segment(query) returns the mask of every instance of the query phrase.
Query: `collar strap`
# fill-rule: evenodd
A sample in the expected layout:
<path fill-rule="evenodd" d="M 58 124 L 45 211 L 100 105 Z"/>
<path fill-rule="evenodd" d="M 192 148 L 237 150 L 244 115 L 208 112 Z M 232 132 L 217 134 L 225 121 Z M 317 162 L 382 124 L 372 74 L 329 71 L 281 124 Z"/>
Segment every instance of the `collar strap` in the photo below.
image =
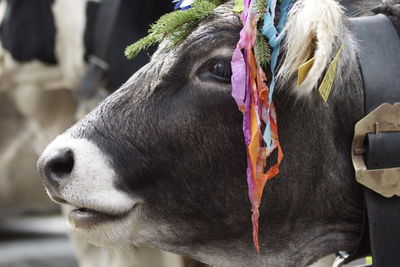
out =
<path fill-rule="evenodd" d="M 366 118 L 377 113 L 376 123 L 385 115 L 393 115 L 399 106 L 380 105 L 384 103 L 393 104 L 400 101 L 400 38 L 395 28 L 387 17 L 381 14 L 374 16 L 351 19 L 350 24 L 355 37 L 359 42 L 360 49 L 358 54 L 364 83 L 365 103 L 365 112 Z M 395 195 L 384 197 L 384 192 L 380 194 L 370 189 L 374 187 L 371 183 L 365 183 L 369 188 L 363 186 L 365 203 L 363 225 L 358 247 L 347 259 L 345 263 L 372 253 L 374 267 L 385 267 L 398 266 L 400 259 L 399 247 L 400 241 L 400 198 Z M 364 155 L 366 171 L 379 169 L 383 171 L 400 167 L 400 131 L 391 130 L 387 132 L 380 132 L 378 127 L 374 127 L 376 132 L 366 131 L 365 140 L 366 147 L 358 152 Z M 400 175 L 390 177 L 399 183 Z M 384 109 L 382 117 L 378 111 Z M 381 182 L 377 176 L 375 182 Z M 356 154 L 353 150 L 353 161 Z"/>

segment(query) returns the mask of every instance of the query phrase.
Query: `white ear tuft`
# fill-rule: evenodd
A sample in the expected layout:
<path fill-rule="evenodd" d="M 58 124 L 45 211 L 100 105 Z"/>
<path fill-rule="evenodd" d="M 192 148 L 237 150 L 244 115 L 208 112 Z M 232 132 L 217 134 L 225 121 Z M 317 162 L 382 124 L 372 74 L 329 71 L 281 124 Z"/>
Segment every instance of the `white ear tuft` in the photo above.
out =
<path fill-rule="evenodd" d="M 286 54 L 278 73 L 278 77 L 281 81 L 286 82 L 297 75 L 299 67 L 313 57 L 315 58 L 314 62 L 305 79 L 300 86 L 293 85 L 294 93 L 300 97 L 310 95 L 312 91 L 317 85 L 335 52 L 334 50 L 335 44 L 342 29 L 344 12 L 338 2 L 334 0 L 299 0 L 291 9 L 286 27 L 286 37 L 285 46 Z"/>

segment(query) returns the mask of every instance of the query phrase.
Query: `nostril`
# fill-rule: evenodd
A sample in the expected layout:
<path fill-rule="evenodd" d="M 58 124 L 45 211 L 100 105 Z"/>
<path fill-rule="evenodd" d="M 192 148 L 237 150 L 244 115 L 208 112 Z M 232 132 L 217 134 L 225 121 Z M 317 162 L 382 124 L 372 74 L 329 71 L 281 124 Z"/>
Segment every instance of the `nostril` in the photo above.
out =
<path fill-rule="evenodd" d="M 67 176 L 69 176 L 73 169 L 74 165 L 74 159 L 73 152 L 69 149 L 60 149 L 54 155 L 47 163 L 45 167 L 46 175 L 47 177 L 52 179 L 53 180 L 57 180 L 63 178 L 67 178 Z"/>
<path fill-rule="evenodd" d="M 68 155 L 69 156 L 62 160 L 64 161 L 56 161 L 51 163 L 50 168 L 51 168 L 53 173 L 58 176 L 63 176 L 63 175 L 71 173 L 71 170 L 72 172 L 74 161 L 73 163 L 73 158 Z"/>

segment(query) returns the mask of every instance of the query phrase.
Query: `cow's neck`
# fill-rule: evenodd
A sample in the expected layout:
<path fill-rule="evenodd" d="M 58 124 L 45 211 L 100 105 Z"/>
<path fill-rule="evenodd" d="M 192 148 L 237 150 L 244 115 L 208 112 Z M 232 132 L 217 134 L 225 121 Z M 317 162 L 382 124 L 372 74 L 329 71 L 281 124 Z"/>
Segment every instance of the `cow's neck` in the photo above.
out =
<path fill-rule="evenodd" d="M 193 246 L 189 248 L 180 248 L 179 253 L 183 253 L 195 259 L 205 263 L 211 266 L 220 267 L 243 267 L 247 266 L 266 267 L 268 266 L 277 267 L 283 266 L 290 267 L 308 266 L 323 257 L 331 254 L 338 250 L 332 251 L 332 247 L 326 244 L 341 243 L 345 244 L 350 242 L 340 229 L 341 227 L 337 226 L 338 229 L 328 228 L 313 229 L 313 231 L 307 231 L 302 233 L 298 240 L 287 241 L 286 248 L 281 250 L 273 248 L 276 244 L 263 244 L 259 255 L 256 253 L 251 240 L 236 240 L 226 241 L 219 243 L 210 243 L 206 245 L 197 246 Z M 312 228 L 315 226 L 311 225 L 308 227 Z"/>
<path fill-rule="evenodd" d="M 251 239 L 250 229 L 243 229 L 243 236 L 236 239 L 229 239 L 221 241 L 210 241 L 199 244 L 174 245 L 162 243 L 152 244 L 158 248 L 190 257 L 214 267 L 243 267 L 247 266 L 264 267 L 268 266 L 276 267 L 280 266 L 291 267 L 305 267 L 315 262 L 321 258 L 341 250 L 351 250 L 354 245 L 355 235 L 353 234 L 359 230 L 351 224 L 347 223 L 340 223 L 328 225 L 319 225 L 316 223 L 309 223 L 305 224 L 301 222 L 297 224 L 291 225 L 286 222 L 283 225 L 272 227 L 265 232 L 260 238 L 261 252 L 257 255 Z"/>

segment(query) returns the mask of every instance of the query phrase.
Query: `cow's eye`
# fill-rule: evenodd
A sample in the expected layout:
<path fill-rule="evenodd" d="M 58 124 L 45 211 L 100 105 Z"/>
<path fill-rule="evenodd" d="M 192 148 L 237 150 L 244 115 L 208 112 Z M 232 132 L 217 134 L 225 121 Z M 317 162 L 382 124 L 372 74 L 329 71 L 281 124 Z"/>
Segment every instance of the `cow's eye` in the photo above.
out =
<path fill-rule="evenodd" d="M 232 74 L 231 63 L 230 61 L 222 59 L 219 59 L 212 63 L 208 70 L 212 77 L 216 79 L 221 82 L 228 83 L 230 83 Z"/>
<path fill-rule="evenodd" d="M 199 69 L 198 72 L 199 78 L 203 80 L 210 80 L 214 82 L 229 84 L 231 81 L 232 72 L 231 67 L 231 59 L 229 58 L 217 57 L 219 58 L 213 58 L 204 63 Z"/>

